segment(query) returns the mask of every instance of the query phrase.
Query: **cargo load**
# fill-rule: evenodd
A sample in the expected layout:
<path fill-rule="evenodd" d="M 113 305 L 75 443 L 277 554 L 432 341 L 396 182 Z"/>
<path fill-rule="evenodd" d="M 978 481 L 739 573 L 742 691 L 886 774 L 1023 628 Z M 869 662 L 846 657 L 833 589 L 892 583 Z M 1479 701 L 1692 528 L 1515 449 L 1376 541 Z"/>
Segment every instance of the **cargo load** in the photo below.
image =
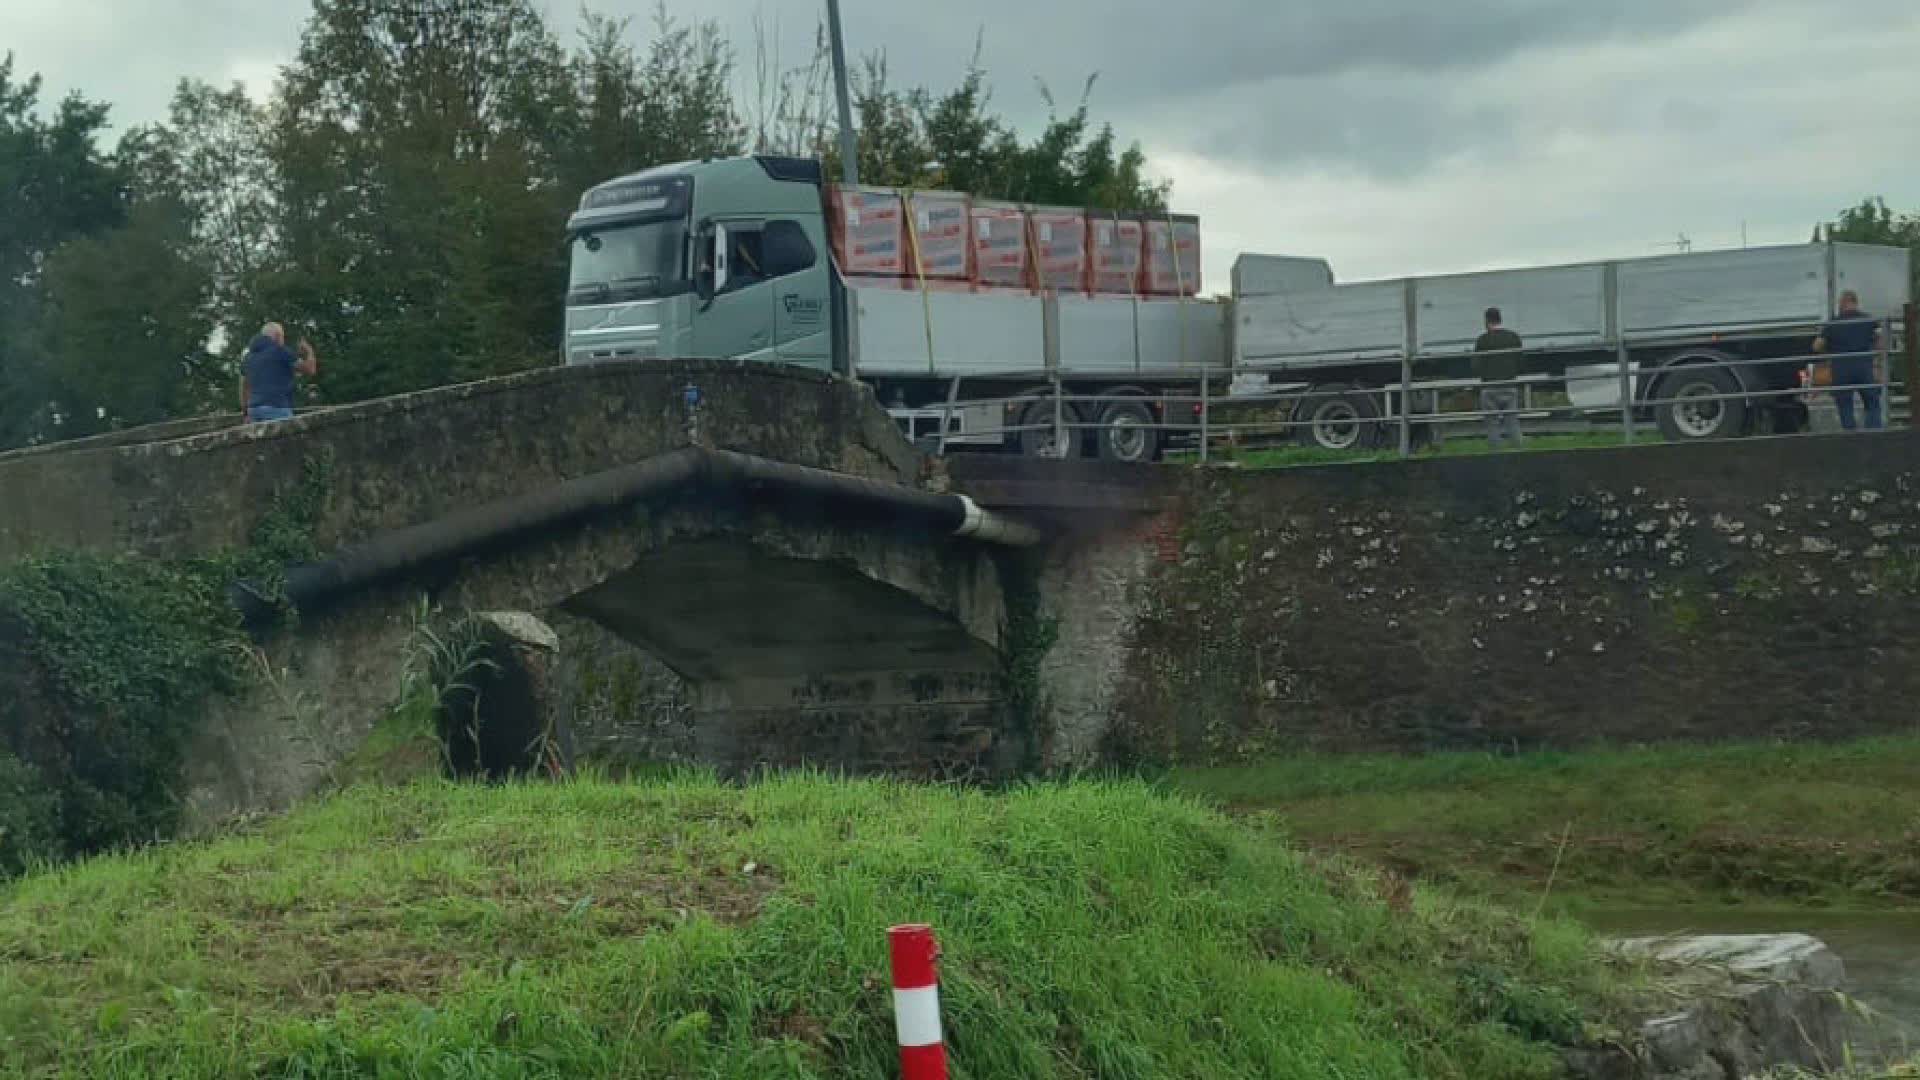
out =
<path fill-rule="evenodd" d="M 1200 287 L 1200 238 L 1198 218 L 1190 215 L 1171 215 L 1149 218 L 1145 224 L 1147 252 L 1143 276 L 1143 292 L 1154 295 L 1197 295 Z"/>
<path fill-rule="evenodd" d="M 891 189 L 835 185 L 828 188 L 829 227 L 832 252 L 842 272 L 850 275 L 897 276 L 908 272 L 902 204 L 899 193 Z"/>
<path fill-rule="evenodd" d="M 1089 244 L 1092 262 L 1091 279 L 1093 292 L 1116 294 L 1133 294 L 1139 292 L 1143 242 L 1143 226 L 1139 218 L 1123 216 L 1111 212 L 1089 211 Z"/>
<path fill-rule="evenodd" d="M 1042 288 L 1059 291 L 1086 291 L 1090 286 L 1089 272 L 1087 215 L 1083 210 L 1052 207 L 1034 207 L 1029 213 L 1037 260 L 1037 279 Z"/>
<path fill-rule="evenodd" d="M 908 276 L 923 276 L 930 279 L 967 280 L 972 276 L 972 246 L 968 241 L 970 198 L 961 193 L 928 191 L 910 193 L 908 199 L 913 231 L 905 268 Z"/>
<path fill-rule="evenodd" d="M 1025 286 L 1029 284 L 1027 222 L 1026 212 L 1016 204 L 976 201 L 971 208 L 974 281 L 986 286 Z"/>

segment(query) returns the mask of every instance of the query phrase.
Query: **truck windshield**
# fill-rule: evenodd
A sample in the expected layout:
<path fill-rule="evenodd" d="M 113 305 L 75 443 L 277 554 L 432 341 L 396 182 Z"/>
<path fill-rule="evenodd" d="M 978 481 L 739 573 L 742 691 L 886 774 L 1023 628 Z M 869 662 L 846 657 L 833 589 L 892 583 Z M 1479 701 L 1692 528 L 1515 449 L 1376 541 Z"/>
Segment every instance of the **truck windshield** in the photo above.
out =
<path fill-rule="evenodd" d="M 582 306 L 666 297 L 691 291 L 693 285 L 685 267 L 687 227 L 685 220 L 680 218 L 581 230 L 572 237 L 568 306 Z"/>

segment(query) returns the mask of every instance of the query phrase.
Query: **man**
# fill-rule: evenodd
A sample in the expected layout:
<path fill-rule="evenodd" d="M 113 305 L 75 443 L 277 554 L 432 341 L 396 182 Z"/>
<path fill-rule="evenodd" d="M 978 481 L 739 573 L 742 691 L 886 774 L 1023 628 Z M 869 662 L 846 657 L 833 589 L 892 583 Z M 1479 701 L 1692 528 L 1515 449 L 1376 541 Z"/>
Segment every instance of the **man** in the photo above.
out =
<path fill-rule="evenodd" d="M 1510 383 L 1520 374 L 1522 340 L 1516 333 L 1504 327 L 1502 312 L 1495 306 L 1484 312 L 1485 332 L 1476 340 L 1472 362 L 1473 373 L 1481 382 Z M 1499 450 L 1509 443 L 1517 447 L 1525 441 L 1519 423 L 1520 389 L 1513 384 L 1482 388 L 1479 398 L 1490 448 Z"/>
<path fill-rule="evenodd" d="M 284 328 L 276 322 L 267 322 L 250 344 L 243 364 L 242 401 L 247 421 L 257 423 L 292 419 L 296 375 L 314 376 L 317 372 L 317 356 L 309 343 L 303 340 L 298 343 L 299 356 L 286 348 Z"/>
<path fill-rule="evenodd" d="M 1813 343 L 1814 353 L 1831 353 L 1832 391 L 1843 430 L 1856 430 L 1853 396 L 1857 393 L 1865 407 L 1866 429 L 1884 429 L 1881 388 L 1875 374 L 1875 358 L 1880 346 L 1880 328 L 1877 320 L 1860 310 L 1858 296 L 1852 289 L 1840 293 L 1837 316 L 1827 324 Z"/>

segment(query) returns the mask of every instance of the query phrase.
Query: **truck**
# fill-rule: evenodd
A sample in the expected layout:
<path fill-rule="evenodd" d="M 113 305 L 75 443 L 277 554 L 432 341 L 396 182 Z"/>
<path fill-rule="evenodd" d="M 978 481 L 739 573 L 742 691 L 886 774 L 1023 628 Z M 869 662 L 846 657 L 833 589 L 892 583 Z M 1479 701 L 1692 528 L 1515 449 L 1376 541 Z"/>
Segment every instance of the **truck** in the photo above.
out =
<path fill-rule="evenodd" d="M 865 381 L 910 437 L 950 447 L 1143 462 L 1198 434 L 1209 401 L 1251 386 L 1284 403 L 1279 424 L 1305 443 L 1344 450 L 1383 443 L 1403 407 L 1419 408 L 1419 388 L 1458 379 L 1487 307 L 1498 306 L 1528 343 L 1527 367 L 1564 384 L 1571 408 L 1619 412 L 1623 395 L 1670 440 L 1714 439 L 1806 425 L 1800 378 L 1810 340 L 1842 289 L 1856 290 L 1868 311 L 1887 315 L 1912 299 L 1906 249 L 1819 243 L 1354 283 L 1337 282 L 1324 259 L 1244 254 L 1235 259 L 1228 296 L 1199 296 L 1197 218 L 1013 206 L 951 193 L 893 192 L 828 184 L 818 160 L 757 155 L 656 166 L 588 189 L 567 224 L 570 263 L 562 360 L 570 365 L 623 359 L 716 357 L 804 365 Z M 878 204 L 901 216 L 905 251 L 854 242 L 870 224 L 859 213 Z M 1048 221 L 1094 257 L 1062 277 L 1041 239 Z M 971 256 L 953 245 L 947 218 L 978 232 Z"/>

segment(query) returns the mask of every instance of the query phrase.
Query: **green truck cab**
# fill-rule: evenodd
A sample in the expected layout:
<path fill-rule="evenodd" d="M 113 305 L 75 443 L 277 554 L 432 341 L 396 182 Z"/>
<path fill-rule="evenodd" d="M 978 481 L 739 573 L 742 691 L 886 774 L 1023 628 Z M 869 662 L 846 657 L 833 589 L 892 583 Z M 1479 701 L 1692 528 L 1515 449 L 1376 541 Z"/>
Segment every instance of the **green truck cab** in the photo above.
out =
<path fill-rule="evenodd" d="M 664 165 L 603 183 L 586 192 L 567 225 L 570 254 L 563 360 L 572 365 L 618 359 L 721 357 L 789 363 L 824 369 L 833 366 L 836 338 L 831 304 L 837 291 L 830 263 L 818 161 L 761 156 Z"/>

